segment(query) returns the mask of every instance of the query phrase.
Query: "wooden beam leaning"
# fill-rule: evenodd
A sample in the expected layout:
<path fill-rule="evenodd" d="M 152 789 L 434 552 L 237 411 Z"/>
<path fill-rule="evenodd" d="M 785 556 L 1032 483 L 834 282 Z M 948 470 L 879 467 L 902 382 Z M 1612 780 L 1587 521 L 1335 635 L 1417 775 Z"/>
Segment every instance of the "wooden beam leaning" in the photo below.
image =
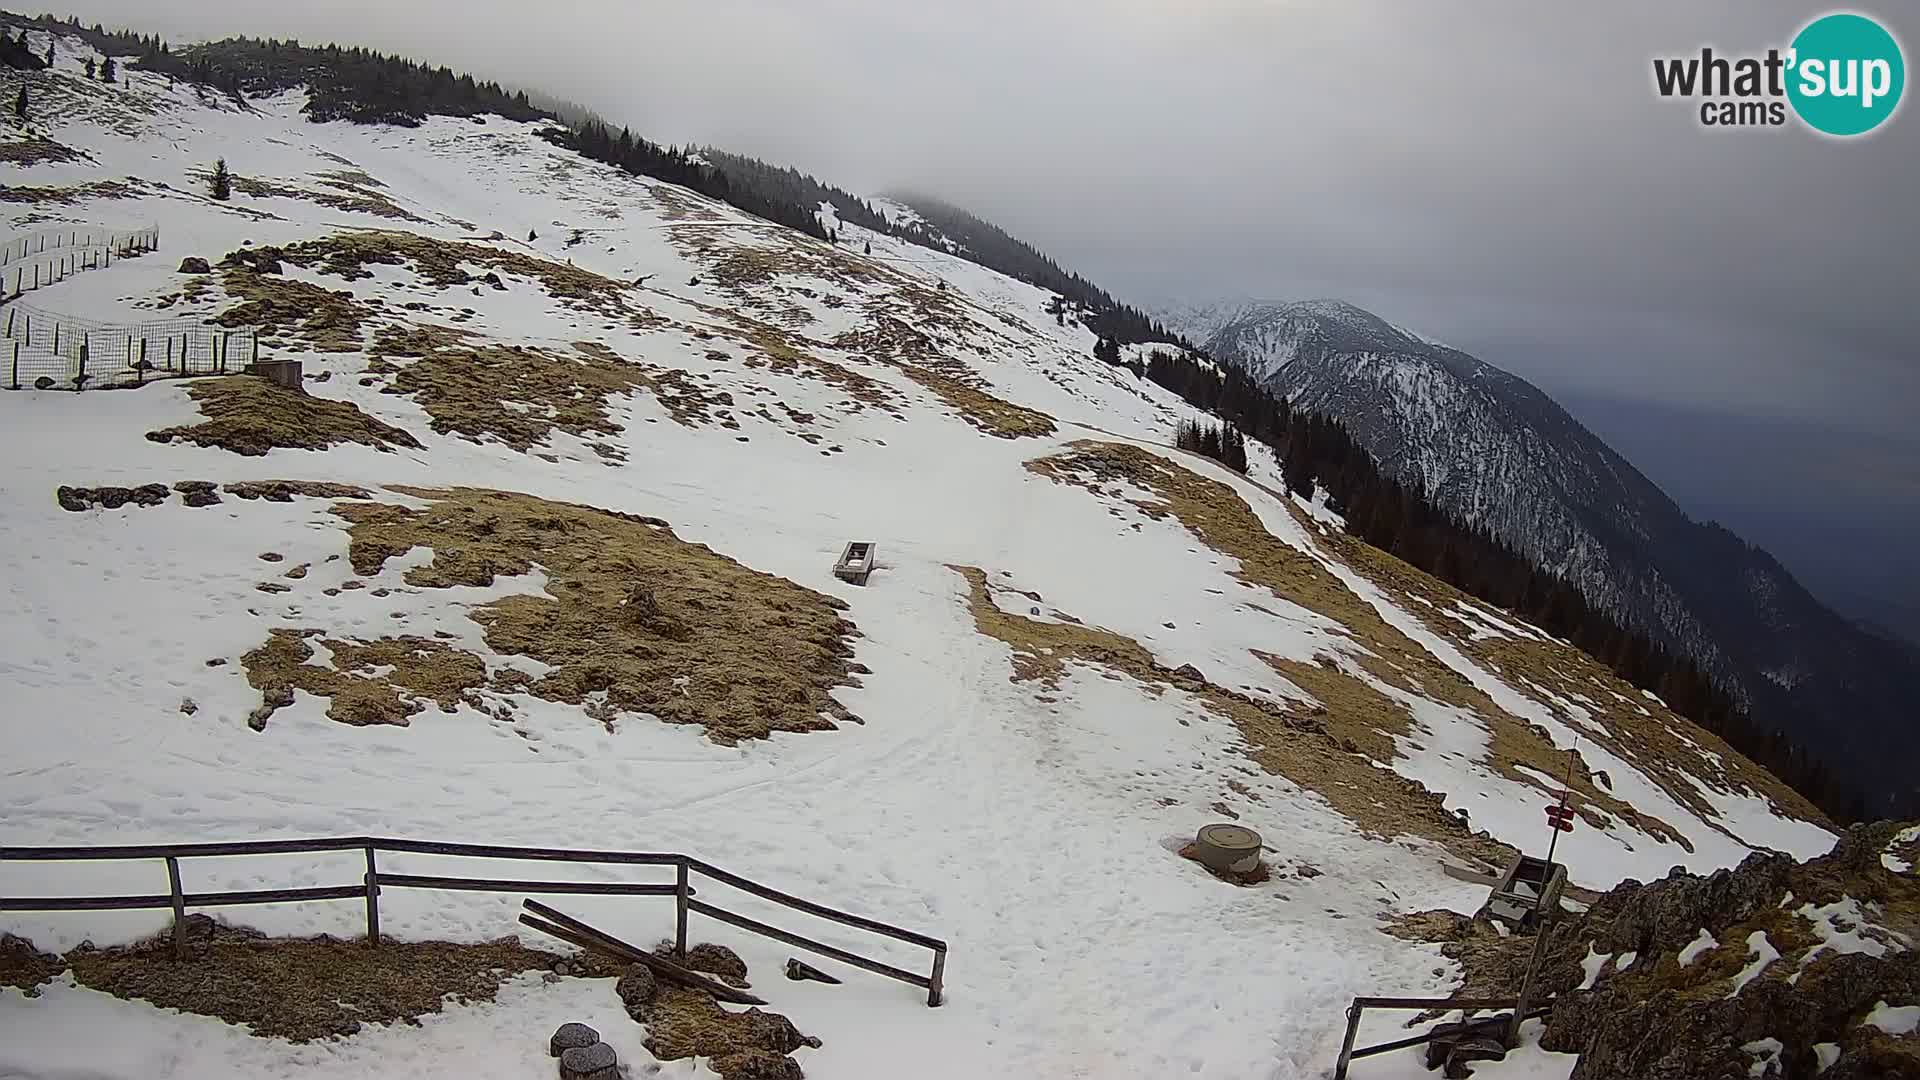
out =
<path fill-rule="evenodd" d="M 662 957 L 656 956 L 537 901 L 524 899 L 523 907 L 571 934 L 562 939 L 631 962 L 644 964 L 659 975 L 681 984 L 706 991 L 719 1000 L 746 1005 L 765 1005 L 766 1001 L 756 996 L 723 984 Z M 534 928 L 551 933 L 538 919 L 531 922 L 523 915 L 520 921 Z"/>

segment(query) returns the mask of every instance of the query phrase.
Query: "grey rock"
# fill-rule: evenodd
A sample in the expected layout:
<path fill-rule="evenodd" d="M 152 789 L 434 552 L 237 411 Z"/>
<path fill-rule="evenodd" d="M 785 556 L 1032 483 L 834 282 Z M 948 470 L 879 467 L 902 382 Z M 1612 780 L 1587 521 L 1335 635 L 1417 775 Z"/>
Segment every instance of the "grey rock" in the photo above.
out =
<path fill-rule="evenodd" d="M 658 981 L 653 972 L 644 965 L 635 964 L 628 968 L 616 982 L 615 991 L 629 1015 L 635 1020 L 644 1022 L 644 1014 L 648 1005 L 653 1001 L 658 989 Z"/>
<path fill-rule="evenodd" d="M 177 272 L 191 274 L 205 274 L 211 272 L 211 266 L 206 259 L 198 257 L 187 257 L 182 260 Z"/>
<path fill-rule="evenodd" d="M 550 1056 L 557 1058 L 569 1049 L 590 1047 L 600 1042 L 600 1035 L 597 1030 L 583 1023 L 571 1022 L 560 1025 L 550 1038 Z"/>

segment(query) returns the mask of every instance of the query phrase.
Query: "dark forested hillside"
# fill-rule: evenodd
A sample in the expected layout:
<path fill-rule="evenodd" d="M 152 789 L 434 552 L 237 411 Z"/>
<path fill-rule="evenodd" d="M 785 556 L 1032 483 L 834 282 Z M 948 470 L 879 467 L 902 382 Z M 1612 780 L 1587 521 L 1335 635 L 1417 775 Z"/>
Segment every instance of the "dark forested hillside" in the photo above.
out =
<path fill-rule="evenodd" d="M 302 46 L 298 41 L 235 38 L 173 51 L 163 42 L 153 42 L 140 53 L 136 66 L 236 94 L 270 93 L 305 85 L 312 91 L 306 113 L 317 122 L 339 120 L 415 127 L 430 115 L 465 116 L 496 114 L 513 120 L 535 120 L 547 115 L 529 103 L 524 93 L 510 94 L 496 83 L 477 81 L 473 76 L 359 48 Z"/>
<path fill-rule="evenodd" d="M 1237 367 L 1204 365 L 1185 353 L 1154 351 L 1146 377 L 1277 452 L 1287 488 L 1306 497 L 1322 487 L 1353 535 L 1487 602 L 1520 615 L 1587 652 L 1634 685 L 1658 694 L 1674 711 L 1727 740 L 1736 749 L 1774 773 L 1837 820 L 1856 820 L 1864 813 L 1861 799 L 1780 730 L 1760 726 L 1690 660 L 1667 653 L 1644 635 L 1625 630 L 1594 605 L 1573 584 L 1541 570 L 1486 531 L 1466 524 L 1437 508 L 1416 490 L 1390 479 L 1335 419 L 1295 411 Z"/>
<path fill-rule="evenodd" d="M 753 192 L 762 199 L 811 211 L 824 203 L 833 205 L 840 220 L 883 233 L 892 231 L 886 219 L 864 200 L 791 167 L 780 167 L 752 158 L 709 147 L 701 150 L 699 154 L 725 175 L 732 186 Z"/>
<path fill-rule="evenodd" d="M 994 225 L 962 209 L 921 194 L 894 194 L 887 196 L 907 206 L 924 219 L 930 228 L 911 223 L 893 230 L 895 234 L 925 246 L 950 251 L 1009 276 L 1059 294 L 1084 306 L 1091 313 L 1085 324 L 1097 334 L 1123 344 L 1157 342 L 1184 344 L 1181 339 L 1145 313 L 1119 302 L 1093 283 L 1060 267 L 1052 258 Z"/>
<path fill-rule="evenodd" d="M 239 37 L 176 49 L 157 36 L 82 26 L 75 17 L 64 20 L 45 15 L 31 19 L 6 15 L 9 24 L 75 37 L 109 57 L 133 57 L 135 69 L 150 71 L 239 97 L 307 86 L 312 93 L 306 112 L 316 122 L 339 120 L 415 127 L 431 115 L 460 116 L 495 114 L 514 120 L 538 120 L 552 115 L 532 105 L 524 92 L 510 93 L 496 83 L 397 56 L 335 45 L 306 46 L 297 41 Z"/>
<path fill-rule="evenodd" d="M 813 208 L 783 199 L 779 194 L 769 195 L 745 180 L 737 182 L 724 170 L 715 166 L 704 155 L 677 148 L 660 146 L 623 129 L 616 135 L 598 120 L 591 120 L 571 130 L 553 129 L 546 134 L 550 140 L 573 149 L 590 158 L 612 164 L 632 173 L 684 186 L 733 205 L 746 212 L 826 240 L 828 236 Z"/>

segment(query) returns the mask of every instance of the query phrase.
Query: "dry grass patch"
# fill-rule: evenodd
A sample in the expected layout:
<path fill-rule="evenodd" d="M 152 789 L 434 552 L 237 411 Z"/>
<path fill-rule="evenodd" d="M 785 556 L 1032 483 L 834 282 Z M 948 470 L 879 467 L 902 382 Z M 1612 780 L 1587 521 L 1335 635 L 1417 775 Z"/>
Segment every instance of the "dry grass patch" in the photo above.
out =
<path fill-rule="evenodd" d="M 519 494 L 485 490 L 395 488 L 431 504 L 421 511 L 390 504 L 346 503 L 334 510 L 350 522 L 352 567 L 360 575 L 377 574 L 389 559 L 421 546 L 434 549 L 433 562 L 407 571 L 407 583 L 426 588 L 490 585 L 498 575 L 526 574 L 537 566 L 548 575 L 546 595 L 513 595 L 472 609 L 490 647 L 503 654 L 528 656 L 552 668 L 546 675 L 519 681 L 540 698 L 595 708 L 601 714 L 646 713 L 669 723 L 701 725 L 712 740 L 727 745 L 780 732 L 831 730 L 836 719 L 856 719 L 829 694 L 835 687 L 855 685 L 850 658 L 855 627 L 839 616 L 845 603 L 677 538 L 665 522 Z"/>
<path fill-rule="evenodd" d="M 222 488 L 226 493 L 244 500 L 262 500 L 274 502 L 291 502 L 294 497 L 305 497 L 325 499 L 365 499 L 371 497 L 365 489 L 354 485 L 300 480 L 261 480 L 226 483 Z"/>
<path fill-rule="evenodd" d="M 84 159 L 88 155 L 38 135 L 0 143 L 0 162 L 22 167 L 45 163 L 58 163 Z"/>
<path fill-rule="evenodd" d="M 1829 819 L 1797 792 L 1715 736 L 1649 698 L 1585 652 L 1556 642 L 1509 636 L 1473 640 L 1468 626 L 1442 613 L 1458 604 L 1481 610 L 1490 606 L 1346 533 L 1328 532 L 1318 538 L 1338 559 L 1390 595 L 1422 598 L 1429 602 L 1402 604 L 1430 629 L 1500 676 L 1509 686 L 1549 707 L 1585 736 L 1631 764 L 1706 822 L 1716 822 L 1718 813 L 1689 778 L 1725 792 L 1753 792 L 1773 803 L 1776 813 L 1830 827 Z M 1503 724 L 1495 729 L 1495 758 L 1514 760 L 1558 777 L 1564 768 L 1564 754 L 1542 754 L 1536 729 Z M 1591 716 L 1584 722 L 1526 682 L 1530 682 L 1574 702 Z M 1501 619 L 1523 626 L 1525 619 L 1502 612 Z"/>
<path fill-rule="evenodd" d="M 523 972 L 549 970 L 559 957 L 506 940 L 485 944 L 383 941 L 379 947 L 325 937 L 298 939 L 268 937 L 251 930 L 221 926 L 190 916 L 198 940 L 189 960 L 173 960 L 171 930 L 124 949 L 76 949 L 66 956 L 79 983 L 98 991 L 249 1026 L 254 1035 L 303 1042 L 358 1033 L 363 1024 L 414 1023 L 422 1016 L 439 1012 L 447 1002 L 493 1001 L 502 983 Z"/>
<path fill-rule="evenodd" d="M 607 399 L 647 385 L 646 371 L 604 353 L 564 354 L 520 346 L 474 343 L 474 335 L 441 325 L 383 329 L 376 337 L 368 372 L 391 377 L 386 391 L 411 395 L 430 414 L 434 431 L 478 441 L 490 436 L 521 452 L 546 441 L 556 429 L 589 439 L 623 431 L 608 415 Z"/>
<path fill-rule="evenodd" d="M 839 335 L 834 346 L 867 356 L 871 360 L 893 366 L 958 411 L 966 421 L 985 433 L 1003 438 L 1046 437 L 1058 430 L 1055 421 L 1045 413 L 1006 401 L 982 389 L 985 384 L 969 367 L 942 356 L 927 335 L 898 319 L 885 316 L 868 327 Z"/>
<path fill-rule="evenodd" d="M 254 266 L 229 256 L 220 266 L 221 284 L 227 294 L 242 302 L 220 314 L 214 321 L 226 327 L 257 326 L 265 333 L 283 334 L 292 342 L 326 353 L 358 352 L 364 346 L 363 326 L 377 315 L 373 307 L 358 301 L 347 290 L 332 291 L 311 283 L 259 272 Z"/>
<path fill-rule="evenodd" d="M 1147 490 L 1161 501 L 1134 501 L 1142 513 L 1175 518 L 1206 545 L 1240 562 L 1234 575 L 1339 623 L 1355 640 L 1346 657 L 1380 683 L 1476 714 L 1490 731 L 1492 746 L 1486 764 L 1508 779 L 1556 796 L 1559 790 L 1516 765 L 1560 780 L 1566 772 L 1569 756 L 1554 748 L 1546 733 L 1503 710 L 1464 677 L 1386 621 L 1372 605 L 1351 590 L 1315 558 L 1273 537 L 1250 507 L 1229 486 L 1203 477 L 1149 451 L 1130 445 L 1080 441 L 1063 453 L 1027 463 L 1030 470 L 1058 481 L 1097 490 L 1104 484 L 1126 484 Z M 1365 730 L 1385 735 L 1410 731 L 1407 710 L 1383 694 L 1350 688 L 1334 691 L 1332 680 L 1355 680 L 1346 673 L 1318 675 L 1297 667 L 1281 670 L 1316 682 L 1350 712 L 1332 722 L 1358 744 Z M 1575 764 L 1572 805 L 1599 826 L 1595 809 L 1625 821 L 1644 832 L 1691 850 L 1691 844 L 1665 822 L 1641 813 L 1597 785 L 1583 761 Z M 1366 743 L 1376 748 L 1389 745 L 1375 736 Z M 1321 699 L 1331 709 L 1337 702 Z"/>
<path fill-rule="evenodd" d="M 404 726 L 431 699 L 445 711 L 452 712 L 463 701 L 481 708 L 476 692 L 487 683 L 487 666 L 477 657 L 433 639 L 410 636 L 361 641 L 321 639 L 334 658 L 332 667 L 309 663 L 316 655 L 307 638 L 321 638 L 322 630 L 273 629 L 267 642 L 241 657 L 250 684 L 263 693 L 263 703 L 250 722 L 261 729 L 276 709 L 292 703 L 294 689 L 329 698 L 328 718 L 353 726 L 386 725 Z"/>
<path fill-rule="evenodd" d="M 238 375 L 194 380 L 187 388 L 207 422 L 147 432 L 147 439 L 165 444 L 179 438 L 201 446 L 222 448 L 247 456 L 259 456 L 274 448 L 322 450 L 343 443 L 357 443 L 388 452 L 396 446 L 418 449 L 421 445 L 410 433 L 366 415 L 350 402 L 319 398 L 286 389 L 257 376 Z"/>
<path fill-rule="evenodd" d="M 1249 756 L 1268 770 L 1323 796 L 1334 808 L 1367 832 L 1385 836 L 1409 834 L 1429 838 L 1464 856 L 1501 864 L 1512 849 L 1472 832 L 1444 808 L 1440 799 L 1419 785 L 1375 764 L 1365 754 L 1350 749 L 1317 718 L 1293 715 L 1283 706 L 1244 695 L 1161 665 L 1146 648 L 1131 638 L 1084 624 L 1044 622 L 1005 612 L 994 602 L 986 573 L 976 567 L 954 567 L 970 584 L 970 609 L 978 630 L 1013 649 L 1014 681 L 1038 681 L 1054 687 L 1070 662 L 1100 667 L 1131 677 L 1158 695 L 1171 686 L 1188 692 L 1207 709 L 1233 722 L 1247 741 Z"/>
<path fill-rule="evenodd" d="M 342 211 L 360 213 L 424 224 L 426 220 L 402 208 L 380 193 L 358 183 L 337 179 L 341 174 L 335 173 L 325 182 L 336 190 L 322 191 L 288 185 L 272 181 L 238 176 L 231 177 L 233 188 L 242 194 L 252 197 L 279 197 L 304 201 Z"/>
<path fill-rule="evenodd" d="M 22 204 L 49 205 L 70 205 L 88 199 L 131 199 L 137 194 L 131 185 L 120 181 L 92 181 L 84 184 L 65 186 L 0 185 L 0 202 Z"/>
<path fill-rule="evenodd" d="M 648 1034 L 643 1044 L 654 1057 L 666 1061 L 698 1057 L 708 1058 L 712 1069 L 724 1078 L 746 1080 L 799 1075 L 797 1065 L 789 1072 L 787 1054 L 802 1047 L 819 1047 L 820 1039 L 800 1033 L 785 1016 L 753 1008 L 733 1013 L 721 1007 L 708 993 L 663 982 L 643 1010 Z"/>
<path fill-rule="evenodd" d="M 688 427 L 715 424 L 728 429 L 736 429 L 740 426 L 729 410 L 736 404 L 731 393 L 710 389 L 704 377 L 679 369 L 663 369 L 640 365 L 626 360 L 603 343 L 584 341 L 573 343 L 574 349 L 596 363 L 611 365 L 629 375 L 637 386 L 643 386 L 651 392 L 676 422 Z"/>
<path fill-rule="evenodd" d="M 11 987 L 22 991 L 28 996 L 38 996 L 38 987 L 65 970 L 66 964 L 59 956 L 38 951 L 29 940 L 7 933 L 0 933 L 0 987 Z"/>
<path fill-rule="evenodd" d="M 891 387 L 845 366 L 822 358 L 817 351 L 824 345 L 735 310 L 703 308 L 728 324 L 721 331 L 758 351 L 759 357 L 749 357 L 744 365 L 754 369 L 762 364 L 777 374 L 802 376 L 828 384 L 844 392 L 851 412 L 873 405 L 891 412 L 898 412 L 897 396 Z"/>
<path fill-rule="evenodd" d="M 664 320 L 633 299 L 634 289 L 625 284 L 583 269 L 485 245 L 437 239 L 402 231 L 367 230 L 346 232 L 281 248 L 259 249 L 291 264 L 350 280 L 371 278 L 370 265 L 408 266 L 433 287 L 444 289 L 472 285 L 478 278 L 469 267 L 509 274 L 538 281 L 550 295 L 568 306 L 623 320 L 635 329 L 651 329 L 664 324 Z"/>

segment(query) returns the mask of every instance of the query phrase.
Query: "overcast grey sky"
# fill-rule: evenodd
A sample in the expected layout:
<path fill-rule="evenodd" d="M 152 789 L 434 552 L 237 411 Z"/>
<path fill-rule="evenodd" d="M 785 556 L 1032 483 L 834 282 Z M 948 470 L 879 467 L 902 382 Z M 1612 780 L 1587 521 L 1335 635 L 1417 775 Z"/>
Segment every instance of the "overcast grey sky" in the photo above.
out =
<path fill-rule="evenodd" d="M 1341 296 L 1481 355 L 1571 400 L 1606 401 L 1631 435 L 1634 403 L 1728 418 L 1740 431 L 1848 429 L 1878 450 L 1835 464 L 1817 486 L 1873 461 L 1913 478 L 1920 379 L 1919 116 L 1910 102 L 1875 135 L 1842 143 L 1797 128 L 1704 130 L 1692 106 L 1653 95 L 1651 57 L 1781 46 L 1824 5 L 1769 3 L 1434 3 L 1369 0 L 574 0 L 334 0 L 300 5 L 233 0 L 73 0 L 81 16 L 189 37 L 247 32 L 367 43 L 573 98 L 659 141 L 711 143 L 798 166 L 857 191 L 916 186 L 979 211 L 1130 301 Z M 1920 38 L 1920 8 L 1882 3 L 1865 7 L 1905 42 L 1910 67 Z M 1727 480 L 1760 496 L 1768 477 L 1758 469 Z M 1671 462 L 1636 459 L 1655 479 L 1677 484 Z"/>

